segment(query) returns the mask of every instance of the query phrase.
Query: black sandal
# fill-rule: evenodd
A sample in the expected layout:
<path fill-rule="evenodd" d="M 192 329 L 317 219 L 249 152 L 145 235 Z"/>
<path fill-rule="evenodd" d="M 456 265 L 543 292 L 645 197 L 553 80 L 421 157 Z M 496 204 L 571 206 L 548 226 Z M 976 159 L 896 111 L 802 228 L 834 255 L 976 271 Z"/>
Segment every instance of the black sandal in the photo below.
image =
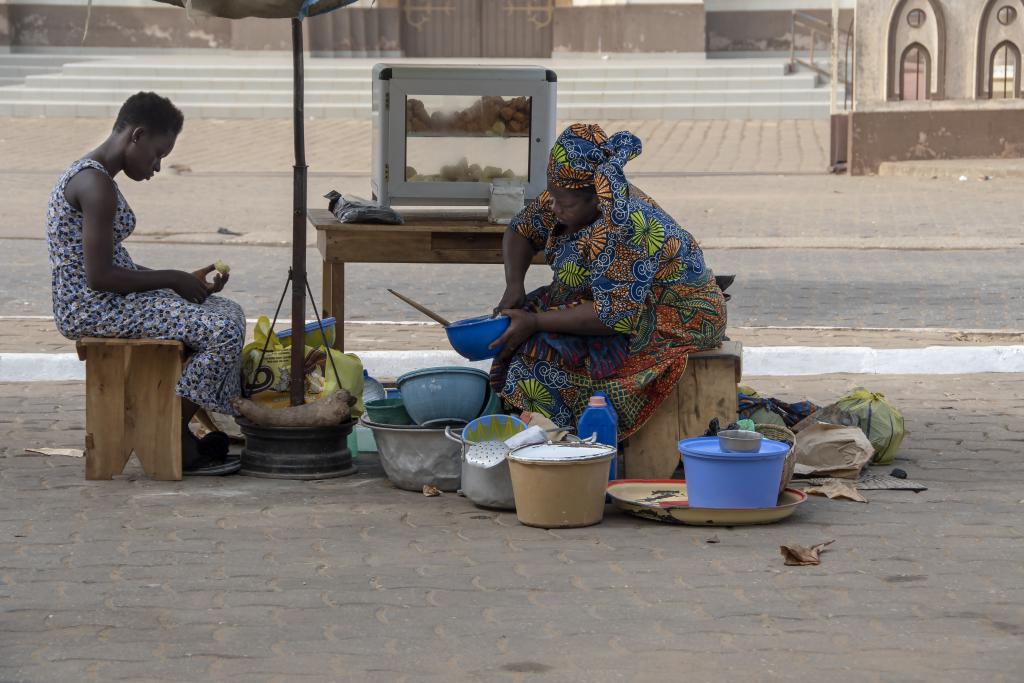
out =
<path fill-rule="evenodd" d="M 237 473 L 241 468 L 240 457 L 229 457 L 229 438 L 224 432 L 210 432 L 198 440 L 199 461 L 188 468 L 183 468 L 183 475 L 194 476 L 223 476 Z"/>

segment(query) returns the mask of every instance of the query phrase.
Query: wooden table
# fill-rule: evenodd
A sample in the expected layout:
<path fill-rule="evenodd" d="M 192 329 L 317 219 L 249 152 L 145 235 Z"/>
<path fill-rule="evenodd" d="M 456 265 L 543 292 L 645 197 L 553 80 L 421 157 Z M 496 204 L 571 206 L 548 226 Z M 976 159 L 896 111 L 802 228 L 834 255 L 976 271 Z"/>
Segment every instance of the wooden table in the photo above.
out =
<path fill-rule="evenodd" d="M 484 219 L 434 218 L 416 218 L 402 225 L 393 225 L 341 223 L 326 209 L 310 209 L 306 215 L 317 232 L 317 244 L 323 263 L 322 311 L 324 316 L 334 316 L 336 320 L 336 348 L 344 349 L 345 263 L 423 263 L 490 264 L 502 263 L 502 242 L 505 226 L 491 224 Z M 534 263 L 544 263 L 541 252 L 535 258 Z"/>

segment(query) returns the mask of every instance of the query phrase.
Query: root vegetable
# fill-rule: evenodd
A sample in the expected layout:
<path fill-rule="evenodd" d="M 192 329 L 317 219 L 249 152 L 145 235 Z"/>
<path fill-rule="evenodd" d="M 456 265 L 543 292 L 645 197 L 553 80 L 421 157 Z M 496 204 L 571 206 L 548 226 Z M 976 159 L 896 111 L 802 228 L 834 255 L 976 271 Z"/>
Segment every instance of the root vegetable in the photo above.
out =
<path fill-rule="evenodd" d="M 243 416 L 259 426 L 268 427 L 323 427 L 337 425 L 351 418 L 351 406 L 355 404 L 355 398 L 346 390 L 339 390 L 317 401 L 298 406 L 275 409 L 244 398 L 237 398 L 232 401 L 233 407 Z"/>

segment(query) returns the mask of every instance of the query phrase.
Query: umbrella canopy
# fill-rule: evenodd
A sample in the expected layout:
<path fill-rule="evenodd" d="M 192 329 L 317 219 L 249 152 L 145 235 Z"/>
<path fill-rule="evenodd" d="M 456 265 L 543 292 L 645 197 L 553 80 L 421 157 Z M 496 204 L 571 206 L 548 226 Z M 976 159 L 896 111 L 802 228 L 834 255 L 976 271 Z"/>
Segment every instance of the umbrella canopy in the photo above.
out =
<path fill-rule="evenodd" d="M 353 3 L 357 0 L 154 0 L 158 2 L 193 9 L 204 14 L 223 18 L 238 19 L 250 17 L 259 18 L 302 18 L 328 12 Z"/>

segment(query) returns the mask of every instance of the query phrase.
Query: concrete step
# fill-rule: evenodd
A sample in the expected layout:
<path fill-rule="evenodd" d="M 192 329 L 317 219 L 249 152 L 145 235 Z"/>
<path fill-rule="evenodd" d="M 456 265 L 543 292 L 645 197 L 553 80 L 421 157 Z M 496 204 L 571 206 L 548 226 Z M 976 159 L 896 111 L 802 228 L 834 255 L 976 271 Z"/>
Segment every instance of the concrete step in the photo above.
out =
<path fill-rule="evenodd" d="M 757 102 L 778 103 L 799 99 L 813 101 L 827 101 L 828 93 L 822 89 L 770 90 L 649 90 L 628 92 L 564 91 L 559 94 L 559 104 L 591 107 L 605 105 L 711 103 Z M 136 92 L 135 88 L 104 88 L 39 87 L 34 84 L 0 89 L 0 102 L 36 101 L 49 102 L 73 101 L 80 102 L 98 102 L 123 101 Z M 180 105 L 186 103 L 234 102 L 240 104 L 253 104 L 292 103 L 292 91 L 283 89 L 267 90 L 181 89 L 164 87 L 156 89 Z M 342 104 L 371 106 L 371 93 L 367 91 L 334 89 L 314 90 L 306 89 L 306 104 Z"/>
<path fill-rule="evenodd" d="M 283 62 L 224 63 L 120 61 L 113 62 L 94 61 L 65 64 L 64 73 L 71 75 L 110 75 L 112 65 L 116 65 L 117 73 L 146 77 L 156 77 L 171 73 L 188 78 L 291 78 L 291 66 Z M 593 67 L 562 63 L 545 65 L 556 71 L 560 78 L 683 78 L 748 77 L 785 76 L 784 63 L 772 60 L 767 64 L 734 63 L 724 60 L 716 63 L 701 62 L 669 66 L 650 65 Z M 344 60 L 336 60 L 332 63 L 319 63 L 315 60 L 307 60 L 305 71 L 307 77 L 341 77 L 345 76 L 365 78 L 372 72 L 372 62 L 346 64 Z"/>
<path fill-rule="evenodd" d="M 27 77 L 24 84 L 31 87 L 46 88 L 52 87 L 105 90 L 153 90 L 159 92 L 170 89 L 248 90 L 270 91 L 277 90 L 292 92 L 294 83 L 290 74 L 287 78 L 253 78 L 249 79 L 227 78 L 183 78 L 179 76 L 166 76 L 146 77 L 114 75 L 81 77 L 59 73 Z M 304 81 L 307 91 L 338 89 L 348 91 L 371 92 L 371 81 L 361 76 L 332 78 L 306 77 Z"/>
<path fill-rule="evenodd" d="M 581 106 L 563 105 L 558 107 L 557 116 L 562 119 L 790 119 L 827 118 L 829 107 L 828 102 L 796 101 L 783 103 L 759 103 L 753 102 L 674 104 Z M 113 118 L 120 107 L 121 102 L 50 102 L 30 101 L 0 102 L 0 116 L 33 117 L 88 117 Z M 291 116 L 291 104 L 243 105 L 223 102 L 193 103 L 186 102 L 178 104 L 188 118 L 231 119 L 286 118 Z M 306 105 L 306 114 L 312 118 L 369 118 L 372 114 L 369 106 L 354 106 L 339 104 Z"/>
<path fill-rule="evenodd" d="M 58 87 L 42 88 L 31 86 L 16 86 L 0 90 L 0 102 L 36 101 L 49 102 L 73 101 L 80 102 L 123 102 L 139 89 L 89 89 Z M 234 102 L 239 104 L 292 103 L 293 93 L 289 90 L 245 90 L 183 89 L 159 88 L 159 92 L 179 105 L 187 103 Z M 371 97 L 369 92 L 330 90 L 306 90 L 305 95 L 306 104 L 335 104 L 370 105 Z"/>
<path fill-rule="evenodd" d="M 559 115 L 568 118 L 819 118 L 827 115 L 828 90 L 817 86 L 816 77 L 809 73 L 786 74 L 781 60 L 666 60 L 650 63 L 625 61 L 615 64 L 570 61 L 547 64 L 559 72 Z M 172 57 L 167 59 L 141 58 L 70 62 L 57 73 L 29 74 L 22 85 L 0 87 L 0 116 L 112 116 L 127 97 L 140 90 L 155 90 L 169 97 L 191 118 L 249 118 L 290 117 L 293 87 L 291 69 L 286 60 L 261 58 L 221 59 Z M 312 117 L 369 117 L 371 96 L 370 72 L 375 60 L 307 60 L 305 83 L 307 114 Z M 23 65 L 11 68 L 37 68 Z"/>

